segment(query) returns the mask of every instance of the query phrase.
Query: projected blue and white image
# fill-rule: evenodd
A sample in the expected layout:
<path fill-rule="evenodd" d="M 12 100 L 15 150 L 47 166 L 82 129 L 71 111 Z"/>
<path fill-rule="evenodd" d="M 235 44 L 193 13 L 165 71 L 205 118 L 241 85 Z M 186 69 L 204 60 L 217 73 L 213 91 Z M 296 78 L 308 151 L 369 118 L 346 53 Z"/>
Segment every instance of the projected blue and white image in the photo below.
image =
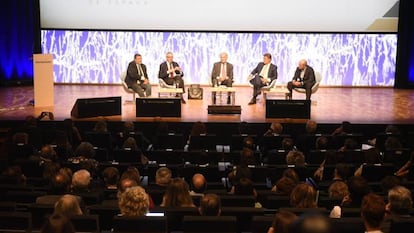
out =
<path fill-rule="evenodd" d="M 158 83 L 158 74 L 159 66 L 165 59 L 165 54 L 170 51 L 174 53 L 174 60 L 182 67 L 186 84 L 196 83 L 203 84 L 209 84 L 211 71 L 213 63 L 219 60 L 219 54 L 226 51 L 229 55 L 229 60 L 234 66 L 234 85 L 247 85 L 247 77 L 251 71 L 262 59 L 262 55 L 267 52 L 271 53 L 273 57 L 272 62 L 277 65 L 279 74 L 278 83 L 284 84 L 291 80 L 298 61 L 303 58 L 307 59 L 309 64 L 318 72 L 322 73 L 322 80 L 321 85 L 330 86 L 394 86 L 396 59 L 397 35 L 393 34 L 302 33 L 264 33 L 168 32 L 96 31 L 58 30 L 42 30 L 42 45 L 43 53 L 50 53 L 54 55 L 54 77 L 56 83 L 103 83 L 107 84 L 120 83 L 120 73 L 126 70 L 128 62 L 132 61 L 135 53 L 140 53 L 143 57 L 143 61 L 147 66 L 150 80 L 153 84 Z"/>

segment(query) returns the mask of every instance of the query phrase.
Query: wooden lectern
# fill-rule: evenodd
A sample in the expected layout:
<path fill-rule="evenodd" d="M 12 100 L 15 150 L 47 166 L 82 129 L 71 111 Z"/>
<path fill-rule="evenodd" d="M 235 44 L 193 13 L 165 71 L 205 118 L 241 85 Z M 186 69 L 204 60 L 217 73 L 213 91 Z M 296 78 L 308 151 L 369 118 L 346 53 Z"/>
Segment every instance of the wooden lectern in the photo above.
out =
<path fill-rule="evenodd" d="M 53 68 L 53 54 L 33 54 L 34 80 L 34 107 L 54 107 L 54 91 Z"/>

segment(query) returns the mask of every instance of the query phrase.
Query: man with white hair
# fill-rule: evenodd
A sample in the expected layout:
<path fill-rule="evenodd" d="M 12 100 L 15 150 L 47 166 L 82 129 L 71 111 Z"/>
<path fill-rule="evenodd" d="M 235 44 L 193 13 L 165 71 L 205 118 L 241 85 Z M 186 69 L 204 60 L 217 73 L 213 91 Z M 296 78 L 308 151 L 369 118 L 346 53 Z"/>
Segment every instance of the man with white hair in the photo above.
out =
<path fill-rule="evenodd" d="M 307 60 L 303 59 L 301 60 L 300 60 L 292 81 L 288 82 L 287 87 L 290 92 L 290 96 L 292 96 L 292 92 L 293 88 L 301 88 L 305 89 L 306 93 L 306 100 L 310 100 L 310 99 L 312 92 L 312 88 L 316 81 L 315 80 L 315 74 L 313 68 L 307 64 Z"/>
<path fill-rule="evenodd" d="M 90 174 L 86 169 L 82 169 L 75 172 L 72 177 L 72 190 L 75 192 L 79 192 L 88 191 L 89 189 L 90 182 L 91 178 Z"/>

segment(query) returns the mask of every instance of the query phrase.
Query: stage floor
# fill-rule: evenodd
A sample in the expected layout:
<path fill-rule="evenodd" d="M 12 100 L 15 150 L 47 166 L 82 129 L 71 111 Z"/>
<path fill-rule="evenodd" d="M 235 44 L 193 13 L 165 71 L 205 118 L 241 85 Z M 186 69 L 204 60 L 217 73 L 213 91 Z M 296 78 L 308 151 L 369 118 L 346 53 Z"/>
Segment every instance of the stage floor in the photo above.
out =
<path fill-rule="evenodd" d="M 165 121 L 192 122 L 196 121 L 209 122 L 238 122 L 242 121 L 253 122 L 269 122 L 273 119 L 265 119 L 265 103 L 261 95 L 256 105 L 248 105 L 252 92 L 251 86 L 238 86 L 236 94 L 236 105 L 240 105 L 242 109 L 240 115 L 212 115 L 207 113 L 207 108 L 211 101 L 210 87 L 203 87 L 204 95 L 202 100 L 188 100 L 186 95 L 187 104 L 182 104 L 182 118 L 135 117 L 135 104 L 124 100 L 132 100 L 132 94 L 126 93 L 121 85 L 73 85 L 55 84 L 55 106 L 44 108 L 33 107 L 30 102 L 33 98 L 33 87 L 28 86 L 18 87 L 4 87 L 0 89 L 0 120 L 22 120 L 28 115 L 38 115 L 43 111 L 53 112 L 56 120 L 61 120 L 71 117 L 70 112 L 77 98 L 85 98 L 122 96 L 122 116 L 104 117 L 111 121 Z M 320 87 L 316 93 L 312 95 L 311 118 L 321 123 L 336 123 L 347 120 L 353 123 L 392 124 L 414 124 L 414 90 L 399 90 L 391 88 L 356 88 Z M 293 92 L 293 99 L 305 99 L 304 94 Z M 280 119 L 281 122 L 303 122 L 306 120 L 294 119 Z M 158 96 L 158 87 L 153 85 L 153 96 Z M 95 120 L 98 118 L 84 118 L 79 120 Z M 283 99 L 283 95 L 278 98 Z"/>

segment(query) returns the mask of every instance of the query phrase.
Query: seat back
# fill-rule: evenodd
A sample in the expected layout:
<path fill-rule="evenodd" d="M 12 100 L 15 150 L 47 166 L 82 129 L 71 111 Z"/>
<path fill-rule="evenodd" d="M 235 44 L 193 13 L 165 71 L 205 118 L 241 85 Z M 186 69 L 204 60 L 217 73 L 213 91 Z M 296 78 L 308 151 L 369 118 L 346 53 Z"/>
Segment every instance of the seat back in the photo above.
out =
<path fill-rule="evenodd" d="M 161 217 L 155 216 L 157 217 L 149 216 L 133 217 L 119 216 L 115 216 L 113 220 L 113 232 L 138 232 L 157 233 L 161 233 L 166 232 L 166 217 L 160 216 Z"/>
<path fill-rule="evenodd" d="M 260 233 L 267 232 L 269 228 L 272 224 L 273 220 L 273 216 L 253 216 L 252 223 L 252 233 Z"/>
<path fill-rule="evenodd" d="M 184 216 L 183 223 L 183 233 L 198 232 L 218 232 L 225 233 L 230 232 L 232 233 L 237 232 L 237 222 L 235 216 Z"/>
<path fill-rule="evenodd" d="M 113 225 L 113 217 L 120 213 L 119 207 L 117 206 L 93 205 L 88 207 L 89 213 L 93 215 L 98 215 L 99 217 L 99 228 L 103 231 L 111 230 L 111 229 Z"/>
<path fill-rule="evenodd" d="M 0 212 L 0 232 L 31 232 L 31 214 L 26 212 Z"/>
<path fill-rule="evenodd" d="M 78 215 L 76 216 L 72 216 L 70 219 L 77 233 L 78 232 L 100 232 L 99 223 L 99 216 L 97 215 Z"/>
<path fill-rule="evenodd" d="M 312 93 L 314 93 L 318 90 L 320 83 L 322 79 L 322 76 L 320 72 L 315 72 L 315 83 L 312 87 Z"/>
<path fill-rule="evenodd" d="M 393 219 L 391 223 L 390 229 L 390 233 L 408 233 L 413 231 L 414 222 L 414 218 L 412 217 L 406 217 L 408 218 L 403 218 Z"/>
<path fill-rule="evenodd" d="M 275 87 L 277 82 L 277 79 L 272 80 L 268 85 L 262 87 L 261 89 L 264 90 L 270 90 L 270 89 Z"/>
<path fill-rule="evenodd" d="M 329 220 L 331 221 L 332 232 L 339 233 L 350 233 L 365 232 L 365 228 L 364 223 L 361 217 L 343 217 L 339 219 L 333 219 Z"/>

